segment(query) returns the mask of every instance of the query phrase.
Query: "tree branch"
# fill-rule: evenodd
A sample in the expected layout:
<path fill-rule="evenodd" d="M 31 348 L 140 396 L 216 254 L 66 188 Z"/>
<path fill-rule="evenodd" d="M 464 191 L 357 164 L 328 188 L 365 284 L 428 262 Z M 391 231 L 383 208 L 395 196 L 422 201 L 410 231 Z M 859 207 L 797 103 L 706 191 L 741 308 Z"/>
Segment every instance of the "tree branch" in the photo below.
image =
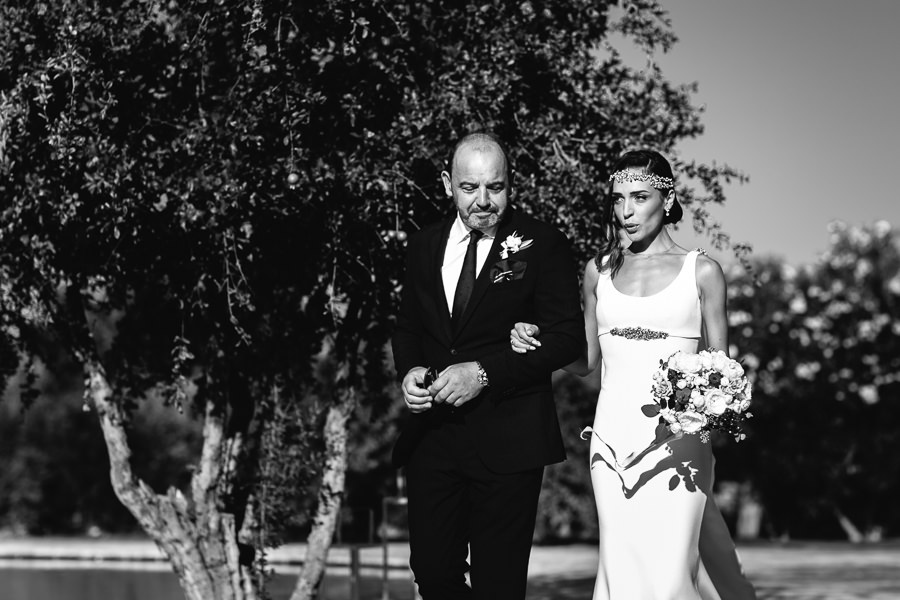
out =
<path fill-rule="evenodd" d="M 223 462 L 224 426 L 224 417 L 223 410 L 217 406 L 214 398 L 208 396 L 205 406 L 205 414 L 203 430 L 203 444 L 199 468 L 192 478 L 191 484 L 193 500 L 198 517 L 198 523 L 205 521 L 216 508 L 216 485 L 222 473 Z"/>

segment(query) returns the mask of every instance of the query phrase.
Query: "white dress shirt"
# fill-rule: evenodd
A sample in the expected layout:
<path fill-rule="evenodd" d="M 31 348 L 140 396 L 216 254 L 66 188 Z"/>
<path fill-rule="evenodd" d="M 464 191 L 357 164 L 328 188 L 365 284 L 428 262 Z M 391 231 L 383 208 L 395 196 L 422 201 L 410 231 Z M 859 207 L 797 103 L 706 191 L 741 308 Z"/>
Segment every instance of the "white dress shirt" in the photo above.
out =
<path fill-rule="evenodd" d="M 451 228 L 444 255 L 441 271 L 448 309 L 452 312 L 453 299 L 462 268 L 469 241 L 469 230 L 458 214 Z M 487 260 L 498 227 L 494 226 L 485 231 L 483 236 L 478 240 L 476 250 L 476 278 Z"/>

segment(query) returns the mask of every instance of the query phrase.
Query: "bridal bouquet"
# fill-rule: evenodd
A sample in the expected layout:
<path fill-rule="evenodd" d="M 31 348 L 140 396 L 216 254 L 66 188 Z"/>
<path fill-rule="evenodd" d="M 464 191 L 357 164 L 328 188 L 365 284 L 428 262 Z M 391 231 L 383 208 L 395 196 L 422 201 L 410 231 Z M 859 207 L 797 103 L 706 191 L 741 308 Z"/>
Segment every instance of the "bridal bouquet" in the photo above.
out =
<path fill-rule="evenodd" d="M 742 430 L 742 423 L 753 415 L 747 411 L 751 400 L 751 385 L 741 365 L 721 351 L 711 349 L 696 353 L 676 352 L 665 360 L 660 360 L 660 366 L 653 376 L 652 394 L 657 403 L 643 407 L 645 415 L 651 417 L 659 415 L 671 433 L 699 434 L 704 443 L 708 442 L 710 430 L 719 430 L 730 433 L 738 442 L 746 437 Z"/>

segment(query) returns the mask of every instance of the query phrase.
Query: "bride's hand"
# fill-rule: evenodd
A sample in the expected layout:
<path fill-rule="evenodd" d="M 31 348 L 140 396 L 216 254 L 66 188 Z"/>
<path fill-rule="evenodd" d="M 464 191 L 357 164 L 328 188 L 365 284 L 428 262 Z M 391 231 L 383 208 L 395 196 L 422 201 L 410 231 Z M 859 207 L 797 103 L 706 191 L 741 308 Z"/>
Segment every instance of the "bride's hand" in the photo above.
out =
<path fill-rule="evenodd" d="M 510 333 L 510 339 L 512 350 L 518 353 L 525 353 L 542 345 L 536 338 L 540 333 L 540 328 L 536 325 L 517 321 Z"/>

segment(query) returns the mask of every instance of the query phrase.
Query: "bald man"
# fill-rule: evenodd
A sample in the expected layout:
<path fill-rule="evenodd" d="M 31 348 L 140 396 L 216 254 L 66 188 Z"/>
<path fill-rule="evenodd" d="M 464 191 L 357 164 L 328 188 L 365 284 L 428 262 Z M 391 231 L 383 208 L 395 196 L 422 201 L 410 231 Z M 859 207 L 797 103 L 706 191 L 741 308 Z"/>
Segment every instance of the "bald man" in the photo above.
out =
<path fill-rule="evenodd" d="M 527 570 L 544 466 L 566 459 L 552 392 L 551 373 L 579 357 L 585 333 L 577 274 L 567 237 L 556 229 L 510 207 L 511 169 L 502 141 L 488 133 L 467 134 L 454 147 L 448 170 L 441 174 L 446 195 L 454 202 L 454 216 L 410 236 L 406 274 L 397 326 L 392 343 L 394 360 L 409 415 L 393 451 L 393 465 L 405 468 L 408 487 L 411 564 L 423 600 L 521 600 L 525 597 Z M 509 331 L 518 320 L 540 325 L 542 350 L 519 355 L 510 348 Z"/>

